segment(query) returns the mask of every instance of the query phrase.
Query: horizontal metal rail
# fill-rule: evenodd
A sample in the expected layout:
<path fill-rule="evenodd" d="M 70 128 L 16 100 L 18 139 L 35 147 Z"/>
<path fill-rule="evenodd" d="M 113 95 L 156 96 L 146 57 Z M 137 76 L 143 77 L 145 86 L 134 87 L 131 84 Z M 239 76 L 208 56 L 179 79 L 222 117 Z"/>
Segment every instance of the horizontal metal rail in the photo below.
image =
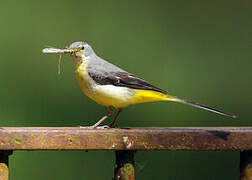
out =
<path fill-rule="evenodd" d="M 105 129 L 92 129 L 64 127 L 0 127 L 0 150 L 252 150 L 252 127 L 181 127 L 159 128 L 127 128 Z"/>
<path fill-rule="evenodd" d="M 11 155 L 13 150 L 114 150 L 115 152 L 116 158 L 114 174 L 114 179 L 119 180 L 127 179 L 132 180 L 134 179 L 134 153 L 138 150 L 194 150 L 198 151 L 225 150 L 241 151 L 241 179 L 243 180 L 252 178 L 252 127 L 178 127 L 156 128 L 124 128 L 102 129 L 93 129 L 74 127 L 0 127 L 0 180 L 8 180 L 8 156 Z"/>

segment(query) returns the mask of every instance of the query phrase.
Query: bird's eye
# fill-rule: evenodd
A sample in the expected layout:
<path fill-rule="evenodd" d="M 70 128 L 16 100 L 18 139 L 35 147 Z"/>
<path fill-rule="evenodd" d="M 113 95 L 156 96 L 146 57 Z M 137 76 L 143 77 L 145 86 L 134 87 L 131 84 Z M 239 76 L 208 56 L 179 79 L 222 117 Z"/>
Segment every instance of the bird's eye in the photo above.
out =
<path fill-rule="evenodd" d="M 81 49 L 84 50 L 84 46 L 82 46 Z"/>

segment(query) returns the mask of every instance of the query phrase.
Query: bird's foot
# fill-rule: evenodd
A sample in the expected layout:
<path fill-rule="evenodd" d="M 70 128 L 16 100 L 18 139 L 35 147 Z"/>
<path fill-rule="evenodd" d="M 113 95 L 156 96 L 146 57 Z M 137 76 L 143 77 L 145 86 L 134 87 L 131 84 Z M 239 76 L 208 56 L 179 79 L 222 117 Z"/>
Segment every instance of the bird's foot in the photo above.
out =
<path fill-rule="evenodd" d="M 110 125 L 98 126 L 93 126 L 95 125 L 91 126 L 77 126 L 80 128 L 93 129 L 109 129 L 113 127 L 108 126 Z"/>

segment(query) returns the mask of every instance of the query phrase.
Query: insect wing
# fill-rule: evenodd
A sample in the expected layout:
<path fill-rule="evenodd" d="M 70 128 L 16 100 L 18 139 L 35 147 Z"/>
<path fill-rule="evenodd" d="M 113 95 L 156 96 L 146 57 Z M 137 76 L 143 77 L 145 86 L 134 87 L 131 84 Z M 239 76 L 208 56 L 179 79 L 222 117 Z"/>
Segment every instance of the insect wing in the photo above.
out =
<path fill-rule="evenodd" d="M 49 47 L 51 48 L 45 48 L 41 51 L 44 53 L 63 53 L 62 49 L 55 48 Z"/>

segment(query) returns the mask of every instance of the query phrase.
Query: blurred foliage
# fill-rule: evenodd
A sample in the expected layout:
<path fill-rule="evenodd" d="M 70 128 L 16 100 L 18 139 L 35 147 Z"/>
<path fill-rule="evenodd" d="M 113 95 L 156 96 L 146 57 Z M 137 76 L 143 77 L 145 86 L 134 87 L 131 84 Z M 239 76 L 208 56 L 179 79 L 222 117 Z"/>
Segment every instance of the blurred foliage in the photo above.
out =
<path fill-rule="evenodd" d="M 119 126 L 158 126 L 162 127 L 173 126 L 252 126 L 250 115 L 251 111 L 252 43 L 252 6 L 250 0 L 232 1 L 202 1 L 198 0 L 188 1 L 184 0 L 178 1 L 148 1 L 144 0 L 134 1 L 94 1 L 90 0 L 56 1 L 45 0 L 41 1 L 23 0 L 25 1 L 2 1 L 0 8 L 0 20 L 1 24 L 0 35 L 1 58 L 0 63 L 0 80 L 1 84 L 0 93 L 1 98 L 0 109 L 1 126 L 65 126 L 90 125 L 96 122 L 107 110 L 103 107 L 99 106 L 83 95 L 78 86 L 74 76 L 72 59 L 68 56 L 63 56 L 62 74 L 57 76 L 57 55 L 42 55 L 41 51 L 45 44 L 57 47 L 64 47 L 77 40 L 87 41 L 101 57 L 139 76 L 179 97 L 187 98 L 237 114 L 240 118 L 234 119 L 228 118 L 181 104 L 161 102 L 137 105 L 127 108 L 122 114 L 119 121 Z M 111 179 L 114 156 L 112 152 L 18 152 L 11 156 L 10 164 L 11 172 L 11 179 L 39 180 L 62 179 Z M 139 166 L 136 179 L 238 179 L 239 167 L 239 153 L 235 152 L 137 152 L 137 162 Z"/>

